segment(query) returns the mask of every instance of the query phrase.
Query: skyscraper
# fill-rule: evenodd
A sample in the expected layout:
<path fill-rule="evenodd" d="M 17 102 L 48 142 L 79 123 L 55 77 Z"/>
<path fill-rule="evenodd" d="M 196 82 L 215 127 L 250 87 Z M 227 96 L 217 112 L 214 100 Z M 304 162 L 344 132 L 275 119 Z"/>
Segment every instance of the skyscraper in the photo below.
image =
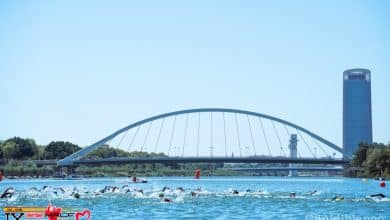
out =
<path fill-rule="evenodd" d="M 372 121 L 371 98 L 371 83 L 370 70 L 366 69 L 350 69 L 343 72 L 343 146 L 347 155 L 351 155 L 355 153 L 358 147 L 358 144 L 362 142 L 368 143 L 372 143 Z"/>

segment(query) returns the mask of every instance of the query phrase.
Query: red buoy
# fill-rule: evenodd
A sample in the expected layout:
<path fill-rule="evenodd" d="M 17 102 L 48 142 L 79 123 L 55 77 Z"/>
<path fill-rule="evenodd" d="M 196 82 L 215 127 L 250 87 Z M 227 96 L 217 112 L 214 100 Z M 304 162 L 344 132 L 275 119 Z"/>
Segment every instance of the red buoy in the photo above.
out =
<path fill-rule="evenodd" d="M 385 186 L 386 188 L 386 184 L 385 181 L 381 181 L 379 184 L 379 186 L 384 188 Z"/>
<path fill-rule="evenodd" d="M 201 169 L 197 169 L 195 172 L 195 179 L 199 179 L 200 177 L 200 173 L 201 175 L 200 170 Z"/>

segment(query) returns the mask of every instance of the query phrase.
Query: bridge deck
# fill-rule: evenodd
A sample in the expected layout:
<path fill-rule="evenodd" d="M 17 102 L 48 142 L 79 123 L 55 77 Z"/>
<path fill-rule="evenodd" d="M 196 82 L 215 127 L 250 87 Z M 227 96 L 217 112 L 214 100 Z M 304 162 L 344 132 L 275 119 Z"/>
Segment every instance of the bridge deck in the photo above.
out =
<path fill-rule="evenodd" d="M 226 170 L 237 171 L 249 172 L 270 171 L 343 171 L 343 168 L 341 167 L 265 167 L 263 168 L 226 168 Z"/>
<path fill-rule="evenodd" d="M 162 157 L 160 158 L 116 158 L 94 159 L 96 160 L 90 159 L 86 160 L 86 159 L 75 161 L 74 162 L 75 165 L 105 164 L 130 164 L 153 163 L 211 163 L 285 163 L 308 164 L 345 164 L 349 163 L 349 160 L 341 159 L 325 159 L 303 158 L 299 158 L 295 159 L 279 157 L 268 158 L 258 157 Z"/>

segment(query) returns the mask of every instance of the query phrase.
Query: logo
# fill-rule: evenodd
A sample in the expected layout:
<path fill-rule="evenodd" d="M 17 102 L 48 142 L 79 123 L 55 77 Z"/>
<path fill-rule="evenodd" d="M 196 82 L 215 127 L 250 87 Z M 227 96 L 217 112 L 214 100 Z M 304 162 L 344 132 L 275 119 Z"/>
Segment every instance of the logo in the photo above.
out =
<path fill-rule="evenodd" d="M 86 216 L 86 219 L 89 220 L 90 218 L 91 213 L 90 212 L 89 210 L 85 210 L 81 212 L 78 212 L 75 214 L 76 220 L 80 220 L 80 217 Z"/>
<path fill-rule="evenodd" d="M 88 209 L 80 211 L 73 211 L 69 209 L 57 207 L 50 204 L 46 207 L 4 207 L 3 210 L 5 214 L 7 220 L 37 219 L 58 220 L 91 220 L 91 213 Z"/>

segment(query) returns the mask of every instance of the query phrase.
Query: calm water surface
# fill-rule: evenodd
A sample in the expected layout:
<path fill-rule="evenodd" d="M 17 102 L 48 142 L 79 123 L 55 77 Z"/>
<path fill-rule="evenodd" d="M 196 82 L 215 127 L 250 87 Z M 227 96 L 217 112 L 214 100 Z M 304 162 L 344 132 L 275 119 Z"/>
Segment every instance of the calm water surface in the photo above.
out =
<path fill-rule="evenodd" d="M 55 206 L 79 209 L 90 209 L 92 213 L 92 219 L 333 219 L 390 219 L 390 199 L 371 199 L 366 197 L 371 194 L 382 193 L 390 197 L 390 188 L 380 188 L 377 181 L 373 180 L 363 181 L 359 179 L 331 178 L 299 178 L 267 177 L 203 177 L 199 180 L 195 180 L 189 177 L 167 177 L 165 178 L 148 178 L 149 182 L 145 184 L 135 184 L 124 178 L 71 180 L 7 180 L 0 183 L 0 189 L 4 190 L 8 187 L 14 187 L 16 192 L 12 198 L 0 200 L 2 206 L 47 206 L 49 201 Z M 119 188 L 114 190 L 110 189 L 103 193 L 100 191 L 107 186 L 115 186 Z M 331 200 L 336 196 L 344 196 L 342 201 Z M 171 199 L 173 202 L 163 202 L 161 196 Z M 289 198 L 290 192 L 296 192 L 296 198 Z M 169 187 L 162 196 L 161 191 L 164 186 Z M 79 192 L 80 200 L 74 197 L 75 192 Z M 307 193 L 314 190 L 318 191 L 312 195 Z M 233 190 L 238 190 L 239 194 L 232 194 Z M 176 189 L 181 186 L 185 192 Z M 195 196 L 191 195 L 191 191 L 196 192 Z M 43 186 L 49 186 L 43 190 Z"/>

